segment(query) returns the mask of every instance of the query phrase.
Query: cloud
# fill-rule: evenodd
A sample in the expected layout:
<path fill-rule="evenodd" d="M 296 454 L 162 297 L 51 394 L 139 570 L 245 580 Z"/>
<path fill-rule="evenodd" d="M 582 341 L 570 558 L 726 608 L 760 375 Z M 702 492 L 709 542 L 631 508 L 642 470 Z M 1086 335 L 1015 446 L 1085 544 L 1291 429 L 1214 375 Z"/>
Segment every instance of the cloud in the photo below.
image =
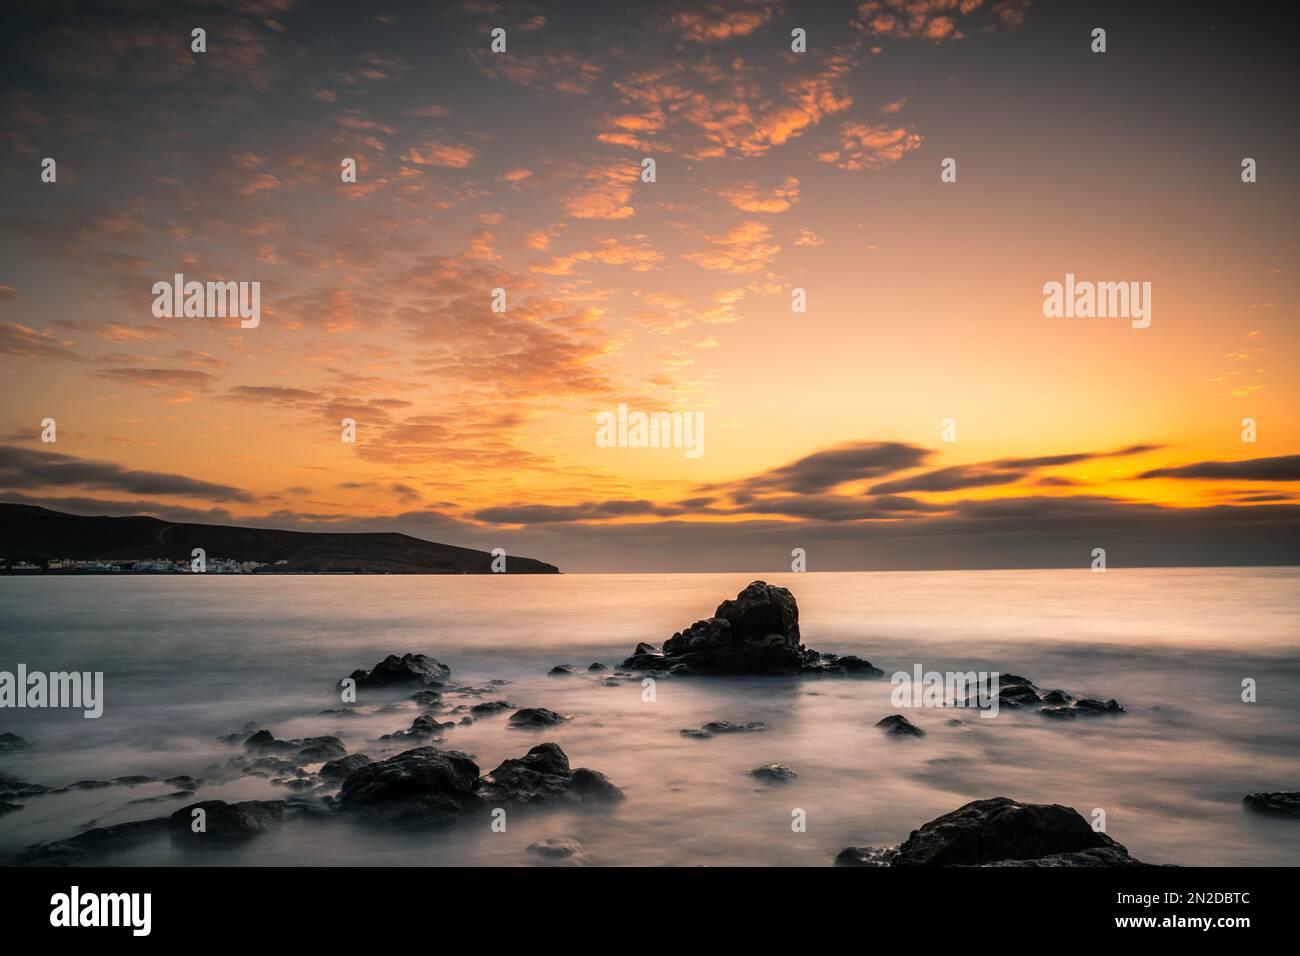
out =
<path fill-rule="evenodd" d="M 747 213 L 779 213 L 789 210 L 799 199 L 799 180 L 793 176 L 787 176 L 781 185 L 765 191 L 756 183 L 747 181 L 719 190 L 719 194 L 735 208 Z"/>
<path fill-rule="evenodd" d="M 1010 29 L 1022 24 L 1029 0 L 1000 0 L 979 17 L 975 16 L 984 5 L 983 0 L 869 0 L 859 4 L 855 26 L 869 36 L 894 39 L 920 39 L 935 43 L 962 40 L 978 29 L 985 30 L 999 26 Z"/>
<path fill-rule="evenodd" d="M 70 342 L 58 340 L 46 332 L 36 330 L 18 323 L 6 322 L 0 324 L 0 353 L 33 360 L 68 362 L 83 361 L 73 349 Z"/>
<path fill-rule="evenodd" d="M 729 2 L 691 3 L 689 9 L 678 9 L 668 13 L 667 28 L 692 42 L 711 43 L 749 35 L 769 23 L 782 9 L 781 5 L 771 0 L 733 0 Z"/>
<path fill-rule="evenodd" d="M 458 169 L 466 168 L 473 162 L 477 154 L 473 147 L 450 144 L 434 141 L 429 141 L 424 143 L 410 146 L 402 155 L 404 160 L 417 166 L 428 165 Z"/>
<path fill-rule="evenodd" d="M 730 229 L 727 233 L 708 237 L 710 248 L 704 250 L 683 254 L 683 258 L 706 269 L 741 274 L 755 273 L 766 268 L 780 251 L 780 247 L 770 239 L 770 227 L 764 223 L 756 221 L 746 221 Z"/>
<path fill-rule="evenodd" d="M 1182 466 L 1158 468 L 1144 472 L 1137 477 L 1144 479 L 1165 478 L 1215 480 L 1235 480 L 1273 482 L 1283 482 L 1300 481 L 1300 455 L 1290 455 L 1234 461 L 1206 461 Z"/>
<path fill-rule="evenodd" d="M 774 492 L 789 492 L 799 494 L 816 494 L 827 491 L 847 482 L 877 477 L 917 466 L 932 454 L 926 448 L 899 442 L 858 442 L 810 454 L 791 463 L 751 477 L 722 485 L 702 485 L 699 490 L 706 491 L 725 488 L 738 500 L 748 500 L 759 494 Z"/>
<path fill-rule="evenodd" d="M 633 216 L 636 210 L 629 204 L 635 185 L 639 179 L 639 167 L 630 163 L 619 165 L 598 167 L 589 171 L 585 177 L 584 185 L 566 200 L 566 210 L 569 216 L 580 219 L 618 220 Z"/>
<path fill-rule="evenodd" d="M 967 488 L 1010 484 L 1029 477 L 1037 470 L 1101 458 L 1134 456 L 1155 450 L 1161 446 L 1146 444 L 1136 444 L 1109 452 L 1085 452 L 1023 458 L 1006 458 L 985 462 L 953 466 L 875 485 L 870 490 L 870 494 L 894 494 L 912 492 L 943 492 Z"/>
<path fill-rule="evenodd" d="M 211 374 L 197 370 L 169 368 L 109 368 L 98 370 L 95 374 L 104 378 L 150 388 L 180 387 L 205 390 L 210 387 L 215 380 Z"/>
<path fill-rule="evenodd" d="M 129 470 L 110 462 L 79 458 L 51 451 L 39 451 L 12 446 L 0 446 L 0 487 L 28 492 L 51 487 L 75 487 L 145 495 L 169 495 L 225 501 L 251 502 L 257 499 L 246 492 L 231 486 L 194 479 L 179 475 L 147 471 Z"/>
<path fill-rule="evenodd" d="M 899 161 L 905 154 L 919 148 L 924 140 L 921 135 L 900 127 L 892 128 L 886 124 L 873 125 L 849 120 L 840 127 L 840 147 L 821 152 L 816 156 L 819 161 L 836 165 L 840 169 L 852 171 L 863 170 L 880 170 Z"/>

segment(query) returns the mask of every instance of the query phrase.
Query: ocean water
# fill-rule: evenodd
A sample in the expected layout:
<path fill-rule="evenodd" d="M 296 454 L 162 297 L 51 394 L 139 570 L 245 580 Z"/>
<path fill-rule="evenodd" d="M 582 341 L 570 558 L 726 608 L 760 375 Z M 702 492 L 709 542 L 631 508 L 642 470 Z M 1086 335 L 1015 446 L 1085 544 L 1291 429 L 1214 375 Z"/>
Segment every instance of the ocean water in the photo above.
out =
<path fill-rule="evenodd" d="M 508 729 L 503 714 L 449 730 L 442 745 L 471 753 L 484 771 L 546 739 L 562 746 L 573 764 L 603 771 L 628 797 L 612 808 L 511 813 L 505 833 L 492 832 L 487 817 L 411 834 L 347 822 L 293 821 L 237 847 L 193 849 L 160 838 L 96 861 L 130 865 L 545 865 L 527 844 L 550 837 L 576 838 L 594 865 L 828 865 L 844 845 L 896 845 L 915 827 L 970 800 L 1000 795 L 1106 812 L 1107 832 L 1142 860 L 1185 865 L 1299 865 L 1300 823 L 1244 810 L 1243 794 L 1300 787 L 1300 569 L 1148 570 L 788 574 L 766 579 L 792 589 L 799 603 L 803 641 L 819 650 L 860 654 L 885 670 L 982 670 L 1023 675 L 1042 687 L 1122 702 L 1127 715 L 1064 722 L 1005 708 L 993 720 L 945 708 L 901 710 L 928 735 L 919 739 L 888 739 L 872 724 L 893 712 L 888 679 L 672 678 L 658 680 L 654 702 L 644 702 L 639 682 L 605 686 L 593 677 L 547 678 L 555 663 L 616 665 L 643 639 L 657 644 L 748 584 L 747 575 L 29 577 L 0 579 L 0 669 L 104 671 L 105 715 L 89 721 L 75 711 L 0 709 L 0 729 L 28 738 L 30 750 L 0 755 L 0 774 L 51 786 L 137 774 L 209 778 L 192 800 L 292 797 L 263 777 L 217 781 L 212 769 L 242 751 L 220 739 L 252 721 L 283 738 L 336 733 L 352 751 L 380 757 L 406 748 L 376 738 L 410 725 L 415 707 L 346 718 L 319 713 L 339 704 L 333 681 L 390 653 L 424 652 L 450 665 L 457 685 L 508 679 L 500 694 L 520 706 L 546 706 L 573 719 L 545 732 Z M 184 802 L 138 802 L 173 790 L 160 782 L 25 798 L 21 810 L 0 816 L 0 856 L 93 827 L 169 814 Z M 678 732 L 716 719 L 765 722 L 768 731 L 691 740 Z M 790 764 L 799 776 L 786 784 L 762 784 L 747 771 L 773 762 Z M 1257 682 L 1258 702 L 1240 700 L 1245 677 Z M 791 829 L 796 809 L 806 816 L 806 833 Z"/>

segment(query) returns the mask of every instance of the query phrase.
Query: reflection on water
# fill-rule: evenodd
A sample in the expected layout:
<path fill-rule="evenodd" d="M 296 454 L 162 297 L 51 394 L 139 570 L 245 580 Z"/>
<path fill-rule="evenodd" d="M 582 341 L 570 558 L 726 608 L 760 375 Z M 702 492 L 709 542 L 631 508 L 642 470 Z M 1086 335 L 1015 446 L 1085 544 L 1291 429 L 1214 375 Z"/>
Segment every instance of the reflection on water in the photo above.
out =
<path fill-rule="evenodd" d="M 554 663 L 617 665 L 641 639 L 658 643 L 746 585 L 747 575 L 567 575 L 558 577 L 16 578 L 0 579 L 0 668 L 104 670 L 106 714 L 96 722 L 65 712 L 0 710 L 0 728 L 31 740 L 32 750 L 0 756 L 0 774 L 51 785 L 134 774 L 198 776 L 240 751 L 217 739 L 253 720 L 284 737 L 337 733 L 353 753 L 385 754 L 376 737 L 408 726 L 415 710 L 346 718 L 318 714 L 336 704 L 332 681 L 391 652 L 429 652 L 452 667 L 455 682 L 513 681 L 500 694 L 520 706 L 547 706 L 574 719 L 543 733 L 507 729 L 505 714 L 449 730 L 445 744 L 472 754 L 485 771 L 545 739 L 561 744 L 574 765 L 599 769 L 627 792 L 627 801 L 609 810 L 512 813 L 506 833 L 492 833 L 485 818 L 414 836 L 340 822 L 293 822 L 240 847 L 198 852 L 159 839 L 107 860 L 130 864 L 537 864 L 526 845 L 548 837 L 575 837 L 597 865 L 827 865 L 844 845 L 896 844 L 918 825 L 969 800 L 997 795 L 1106 811 L 1109 833 L 1143 860 L 1184 864 L 1300 864 L 1300 826 L 1242 810 L 1241 795 L 1258 790 L 1300 789 L 1298 616 L 1300 572 L 1293 569 L 1154 570 L 811 574 L 768 576 L 796 593 L 805 642 L 819 650 L 861 654 L 886 670 L 1001 670 L 1080 695 L 1118 698 L 1130 711 L 1122 717 L 1057 722 L 1005 708 L 991 721 L 945 710 L 907 710 L 926 738 L 891 741 L 871 726 L 891 708 L 888 681 L 758 678 L 661 680 L 652 704 L 633 681 L 608 688 L 592 677 L 547 678 Z M 138 802 L 173 789 L 153 783 L 23 799 L 24 809 L 0 817 L 0 853 L 100 825 L 168 814 L 181 803 Z M 262 778 L 202 786 L 194 800 L 289 797 Z M 678 731 L 717 719 L 765 722 L 767 732 L 688 739 Z M 746 772 L 767 763 L 787 763 L 799 773 L 789 784 L 761 783 Z M 1240 703 L 1241 680 L 1257 680 L 1259 703 Z M 795 807 L 807 811 L 807 833 L 790 830 Z"/>

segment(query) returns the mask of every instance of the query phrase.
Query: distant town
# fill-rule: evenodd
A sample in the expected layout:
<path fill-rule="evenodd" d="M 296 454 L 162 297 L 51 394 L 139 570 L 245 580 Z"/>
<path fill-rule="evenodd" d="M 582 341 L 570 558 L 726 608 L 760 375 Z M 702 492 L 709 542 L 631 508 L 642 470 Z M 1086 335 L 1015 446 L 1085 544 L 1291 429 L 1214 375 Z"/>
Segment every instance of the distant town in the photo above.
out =
<path fill-rule="evenodd" d="M 43 562 L 19 561 L 12 563 L 0 557 L 0 573 L 128 574 L 193 574 L 190 560 L 151 559 L 131 560 L 99 560 L 51 559 Z M 205 573 L 228 574 L 245 574 L 256 573 L 261 569 L 272 569 L 289 564 L 287 560 L 279 560 L 271 563 L 223 558 L 207 558 Z"/>

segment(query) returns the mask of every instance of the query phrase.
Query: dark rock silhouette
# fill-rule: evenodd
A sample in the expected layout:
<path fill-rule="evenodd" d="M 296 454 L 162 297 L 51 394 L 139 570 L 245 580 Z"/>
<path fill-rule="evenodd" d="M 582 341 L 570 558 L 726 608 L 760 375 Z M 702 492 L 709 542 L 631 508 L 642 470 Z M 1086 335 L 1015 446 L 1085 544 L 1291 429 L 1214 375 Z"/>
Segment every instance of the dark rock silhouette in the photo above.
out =
<path fill-rule="evenodd" d="M 750 769 L 749 774 L 764 780 L 776 782 L 785 782 L 797 778 L 797 772 L 787 765 L 781 764 L 770 764 Z"/>
<path fill-rule="evenodd" d="M 284 801 L 270 801 L 252 800 L 232 804 L 221 800 L 209 800 L 186 806 L 174 812 L 169 819 L 169 827 L 174 836 L 187 841 L 201 844 L 205 841 L 231 841 L 242 840 L 262 833 L 283 821 L 286 805 Z M 204 830 L 198 832 L 194 830 L 196 808 L 204 811 Z"/>
<path fill-rule="evenodd" d="M 566 753 L 555 743 L 545 743 L 531 748 L 524 757 L 506 759 L 492 772 L 481 777 L 479 767 L 464 753 L 423 746 L 362 767 L 347 776 L 338 796 L 338 808 L 377 819 L 401 823 L 442 821 L 474 811 L 486 811 L 500 806 L 539 805 L 582 805 L 623 800 L 623 793 L 599 772 L 584 768 L 571 769 Z"/>
<path fill-rule="evenodd" d="M 625 669 L 680 675 L 779 675 L 822 674 L 879 677 L 884 673 L 860 657 L 825 654 L 810 650 L 801 643 L 797 603 L 789 590 L 754 580 L 733 599 L 722 601 L 711 618 L 699 621 L 665 641 L 662 652 L 642 641 L 622 664 Z"/>
<path fill-rule="evenodd" d="M 1243 799 L 1243 803 L 1252 809 L 1277 814 L 1295 816 L 1300 817 L 1300 790 L 1290 792 L 1263 792 L 1246 795 Z"/>
<path fill-rule="evenodd" d="M 515 711 L 509 718 L 509 726 L 513 728 L 532 729 L 539 729 L 557 725 L 569 719 L 568 717 L 545 708 L 526 708 Z"/>
<path fill-rule="evenodd" d="M 1005 796 L 971 802 L 922 825 L 896 848 L 847 847 L 836 858 L 836 865 L 915 867 L 952 866 L 1112 867 L 1135 867 L 1148 865 L 1130 856 L 1126 848 L 1103 833 L 1096 832 L 1076 810 L 1060 805 L 1022 804 Z"/>
<path fill-rule="evenodd" d="M 874 725 L 893 737 L 920 737 L 925 736 L 925 731 L 911 723 L 905 716 L 898 714 L 885 717 Z"/>
<path fill-rule="evenodd" d="M 389 655 L 371 670 L 357 669 L 350 676 L 356 683 L 357 689 L 406 685 L 441 686 L 450 679 L 451 669 L 433 657 L 422 654 L 407 653 L 400 657 Z"/>

